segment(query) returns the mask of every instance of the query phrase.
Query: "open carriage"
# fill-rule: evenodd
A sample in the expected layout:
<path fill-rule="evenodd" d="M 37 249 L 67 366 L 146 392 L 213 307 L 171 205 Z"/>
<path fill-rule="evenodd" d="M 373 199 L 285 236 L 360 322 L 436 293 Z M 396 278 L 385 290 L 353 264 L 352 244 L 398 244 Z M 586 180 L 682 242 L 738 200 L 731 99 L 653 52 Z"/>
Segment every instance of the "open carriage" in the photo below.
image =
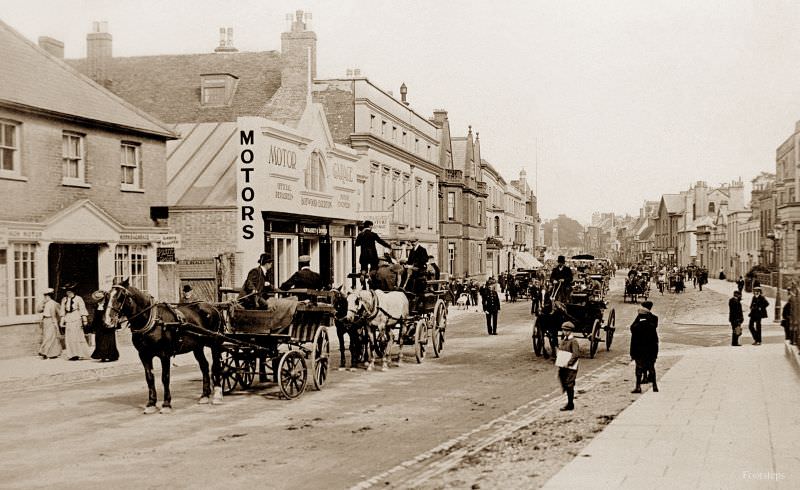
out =
<path fill-rule="evenodd" d="M 589 341 L 589 355 L 593 359 L 601 342 L 605 343 L 606 351 L 610 350 L 615 332 L 615 312 L 613 308 L 606 313 L 607 306 L 602 289 L 581 289 L 580 285 L 574 288 L 567 303 L 561 303 L 555 300 L 557 293 L 554 286 L 550 285 L 545 295 L 545 301 L 541 311 L 534 322 L 532 334 L 533 349 L 536 356 L 542 356 L 554 359 L 562 323 L 570 320 L 575 326 L 573 333 L 579 338 L 581 337 Z"/>
<path fill-rule="evenodd" d="M 292 298 L 269 298 L 270 309 L 245 309 L 230 303 L 220 304 L 226 322 L 221 357 L 222 366 L 221 383 L 224 392 L 231 392 L 235 387 L 248 388 L 258 379 L 262 382 L 269 380 L 277 384 L 282 395 L 288 399 L 297 398 L 306 390 L 310 371 L 313 387 L 319 390 L 324 386 L 328 374 L 330 351 L 330 343 L 327 330 L 335 311 L 330 303 L 335 292 L 301 289 L 288 291 L 284 294 L 302 297 L 302 301 Z"/>
<path fill-rule="evenodd" d="M 627 302 L 629 298 L 634 304 L 640 300 L 647 300 L 650 292 L 650 272 L 638 272 L 637 274 L 628 276 L 625 281 L 625 288 L 623 294 L 623 301 Z"/>

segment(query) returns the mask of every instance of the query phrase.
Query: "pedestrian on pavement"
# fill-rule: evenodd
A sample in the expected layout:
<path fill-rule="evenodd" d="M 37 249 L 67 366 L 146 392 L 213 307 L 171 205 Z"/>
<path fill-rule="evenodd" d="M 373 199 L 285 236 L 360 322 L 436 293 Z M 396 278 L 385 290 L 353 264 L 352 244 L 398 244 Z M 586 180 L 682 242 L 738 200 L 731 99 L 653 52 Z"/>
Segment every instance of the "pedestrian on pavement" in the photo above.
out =
<path fill-rule="evenodd" d="M 44 300 L 40 310 L 42 314 L 41 328 L 42 332 L 42 342 L 39 351 L 39 355 L 44 359 L 51 359 L 59 357 L 62 351 L 61 343 L 59 337 L 60 312 L 58 303 L 55 302 L 54 297 L 55 292 L 52 288 L 48 288 L 43 292 Z"/>
<path fill-rule="evenodd" d="M 762 291 L 760 287 L 756 287 L 753 291 L 753 297 L 751 301 L 749 316 L 749 322 L 748 327 L 753 339 L 753 345 L 761 345 L 761 320 L 767 317 L 767 307 L 769 306 L 769 302 L 762 295 Z"/>
<path fill-rule="evenodd" d="M 782 315 L 781 326 L 783 327 L 785 336 L 785 340 L 792 340 L 791 320 L 792 314 L 792 302 L 794 298 L 794 288 L 789 288 L 788 293 L 789 297 L 783 307 L 782 311 Z"/>
<path fill-rule="evenodd" d="M 658 355 L 659 341 L 657 330 L 658 324 L 658 317 L 651 312 L 653 305 L 652 301 L 643 301 L 631 326 L 630 355 L 635 362 L 636 385 L 632 393 L 641 393 L 641 384 L 651 382 L 654 393 L 659 391 L 656 379 L 655 364 Z"/>
<path fill-rule="evenodd" d="M 81 358 L 89 358 L 91 355 L 91 349 L 87 343 L 83 329 L 88 323 L 88 312 L 86 308 L 84 300 L 79 296 L 75 294 L 77 283 L 67 283 L 63 288 L 66 293 L 61 302 L 61 308 L 60 312 L 61 320 L 61 324 L 65 329 L 65 347 L 66 357 L 70 360 L 78 360 Z"/>
<path fill-rule="evenodd" d="M 743 291 L 745 284 L 745 282 L 742 275 L 741 274 L 736 282 L 738 290 L 741 293 Z"/>
<path fill-rule="evenodd" d="M 744 320 L 741 299 L 742 294 L 740 290 L 733 291 L 733 297 L 729 299 L 729 320 L 732 330 L 732 335 L 731 346 L 740 346 L 738 339 L 742 333 L 742 329 L 741 326 Z"/>
<path fill-rule="evenodd" d="M 100 362 L 113 362 L 118 360 L 119 354 L 116 343 L 116 328 L 106 326 L 104 319 L 104 314 L 107 307 L 108 293 L 102 290 L 98 290 L 92 294 L 92 298 L 97 304 L 92 321 L 95 333 L 95 349 L 91 356 L 94 359 L 100 360 Z"/>
<path fill-rule="evenodd" d="M 567 404 L 559 410 L 563 411 L 570 411 L 574 409 L 574 395 L 580 352 L 580 348 L 578 342 L 573 336 L 574 323 L 567 321 L 560 326 L 564 334 L 563 339 L 559 342 L 556 363 L 558 367 L 558 377 L 563 390 L 567 395 Z"/>
<path fill-rule="evenodd" d="M 500 310 L 500 300 L 496 288 L 494 279 L 490 278 L 481 292 L 483 310 L 486 316 L 487 331 L 488 335 L 497 335 L 497 324 L 498 314 Z"/>

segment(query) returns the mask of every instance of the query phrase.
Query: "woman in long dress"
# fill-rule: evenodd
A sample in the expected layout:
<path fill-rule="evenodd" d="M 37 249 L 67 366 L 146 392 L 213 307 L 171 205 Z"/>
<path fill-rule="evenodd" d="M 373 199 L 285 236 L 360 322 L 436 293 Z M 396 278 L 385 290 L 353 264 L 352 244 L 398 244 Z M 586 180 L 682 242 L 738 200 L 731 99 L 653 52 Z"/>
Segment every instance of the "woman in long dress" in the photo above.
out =
<path fill-rule="evenodd" d="M 93 359 L 97 359 L 103 362 L 112 362 L 118 360 L 119 354 L 116 343 L 116 329 L 107 327 L 104 322 L 103 317 L 107 304 L 108 294 L 103 291 L 97 291 L 92 294 L 92 299 L 97 301 L 97 307 L 92 320 L 92 324 L 95 335 L 95 349 L 91 356 Z"/>
<path fill-rule="evenodd" d="M 44 291 L 44 300 L 41 310 L 43 316 L 41 321 L 42 335 L 42 343 L 39 350 L 39 355 L 44 359 L 51 359 L 59 357 L 62 351 L 59 335 L 59 329 L 60 315 L 59 306 L 54 299 L 54 291 L 51 287 Z"/>
<path fill-rule="evenodd" d="M 76 284 L 72 283 L 65 285 L 66 294 L 61 303 L 61 323 L 65 328 L 65 353 L 68 360 L 77 360 L 81 358 L 89 358 L 91 355 L 91 350 L 84 335 L 83 326 L 87 324 L 88 318 L 88 312 L 82 298 L 76 295 L 74 291 Z"/>

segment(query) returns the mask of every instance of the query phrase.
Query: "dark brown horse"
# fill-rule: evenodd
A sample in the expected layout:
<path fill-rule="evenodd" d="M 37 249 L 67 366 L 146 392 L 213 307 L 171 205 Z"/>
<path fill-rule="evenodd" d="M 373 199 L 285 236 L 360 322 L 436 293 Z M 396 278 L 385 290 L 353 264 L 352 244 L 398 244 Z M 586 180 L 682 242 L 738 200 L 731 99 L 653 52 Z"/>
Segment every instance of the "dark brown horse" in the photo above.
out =
<path fill-rule="evenodd" d="M 208 403 L 211 396 L 211 377 L 209 373 L 209 365 L 204 352 L 206 346 L 211 347 L 213 363 L 212 371 L 214 384 L 212 403 L 222 403 L 220 356 L 221 342 L 213 333 L 223 333 L 223 323 L 220 313 L 210 304 L 201 302 L 177 306 L 156 302 L 153 297 L 133 287 L 126 280 L 111 288 L 104 320 L 107 326 L 117 326 L 122 317 L 126 318 L 132 333 L 132 340 L 144 368 L 149 392 L 148 402 L 143 413 L 147 414 L 156 412 L 157 395 L 153 371 L 153 357 L 159 357 L 162 369 L 162 380 L 164 392 L 161 413 L 171 412 L 170 374 L 171 356 L 192 351 L 201 368 L 203 379 L 203 392 L 198 404 Z"/>

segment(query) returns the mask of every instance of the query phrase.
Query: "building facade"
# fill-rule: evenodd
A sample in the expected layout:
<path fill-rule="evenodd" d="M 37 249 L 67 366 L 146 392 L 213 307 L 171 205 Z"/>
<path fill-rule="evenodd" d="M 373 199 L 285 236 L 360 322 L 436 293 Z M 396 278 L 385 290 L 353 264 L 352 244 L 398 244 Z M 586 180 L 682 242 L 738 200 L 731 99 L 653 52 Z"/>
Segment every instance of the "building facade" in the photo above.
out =
<path fill-rule="evenodd" d="M 157 296 L 160 290 L 157 250 L 168 229 L 157 219 L 158 209 L 166 205 L 166 142 L 176 136 L 160 121 L 131 106 L 63 63 L 63 45 L 47 37 L 40 48 L 0 21 L 0 55 L 6 62 L 0 81 L 0 187 L 4 205 L 0 209 L 0 325 L 21 327 L 24 335 L 9 335 L 25 344 L 33 341 L 42 291 L 50 286 L 57 290 L 57 300 L 63 293 L 60 288 L 70 281 L 78 283 L 76 293 L 87 298 L 87 307 L 94 308 L 89 296 L 98 288 L 108 288 L 115 279 L 129 278 L 132 284 Z M 4 349 L 4 355 L 16 350 Z"/>

